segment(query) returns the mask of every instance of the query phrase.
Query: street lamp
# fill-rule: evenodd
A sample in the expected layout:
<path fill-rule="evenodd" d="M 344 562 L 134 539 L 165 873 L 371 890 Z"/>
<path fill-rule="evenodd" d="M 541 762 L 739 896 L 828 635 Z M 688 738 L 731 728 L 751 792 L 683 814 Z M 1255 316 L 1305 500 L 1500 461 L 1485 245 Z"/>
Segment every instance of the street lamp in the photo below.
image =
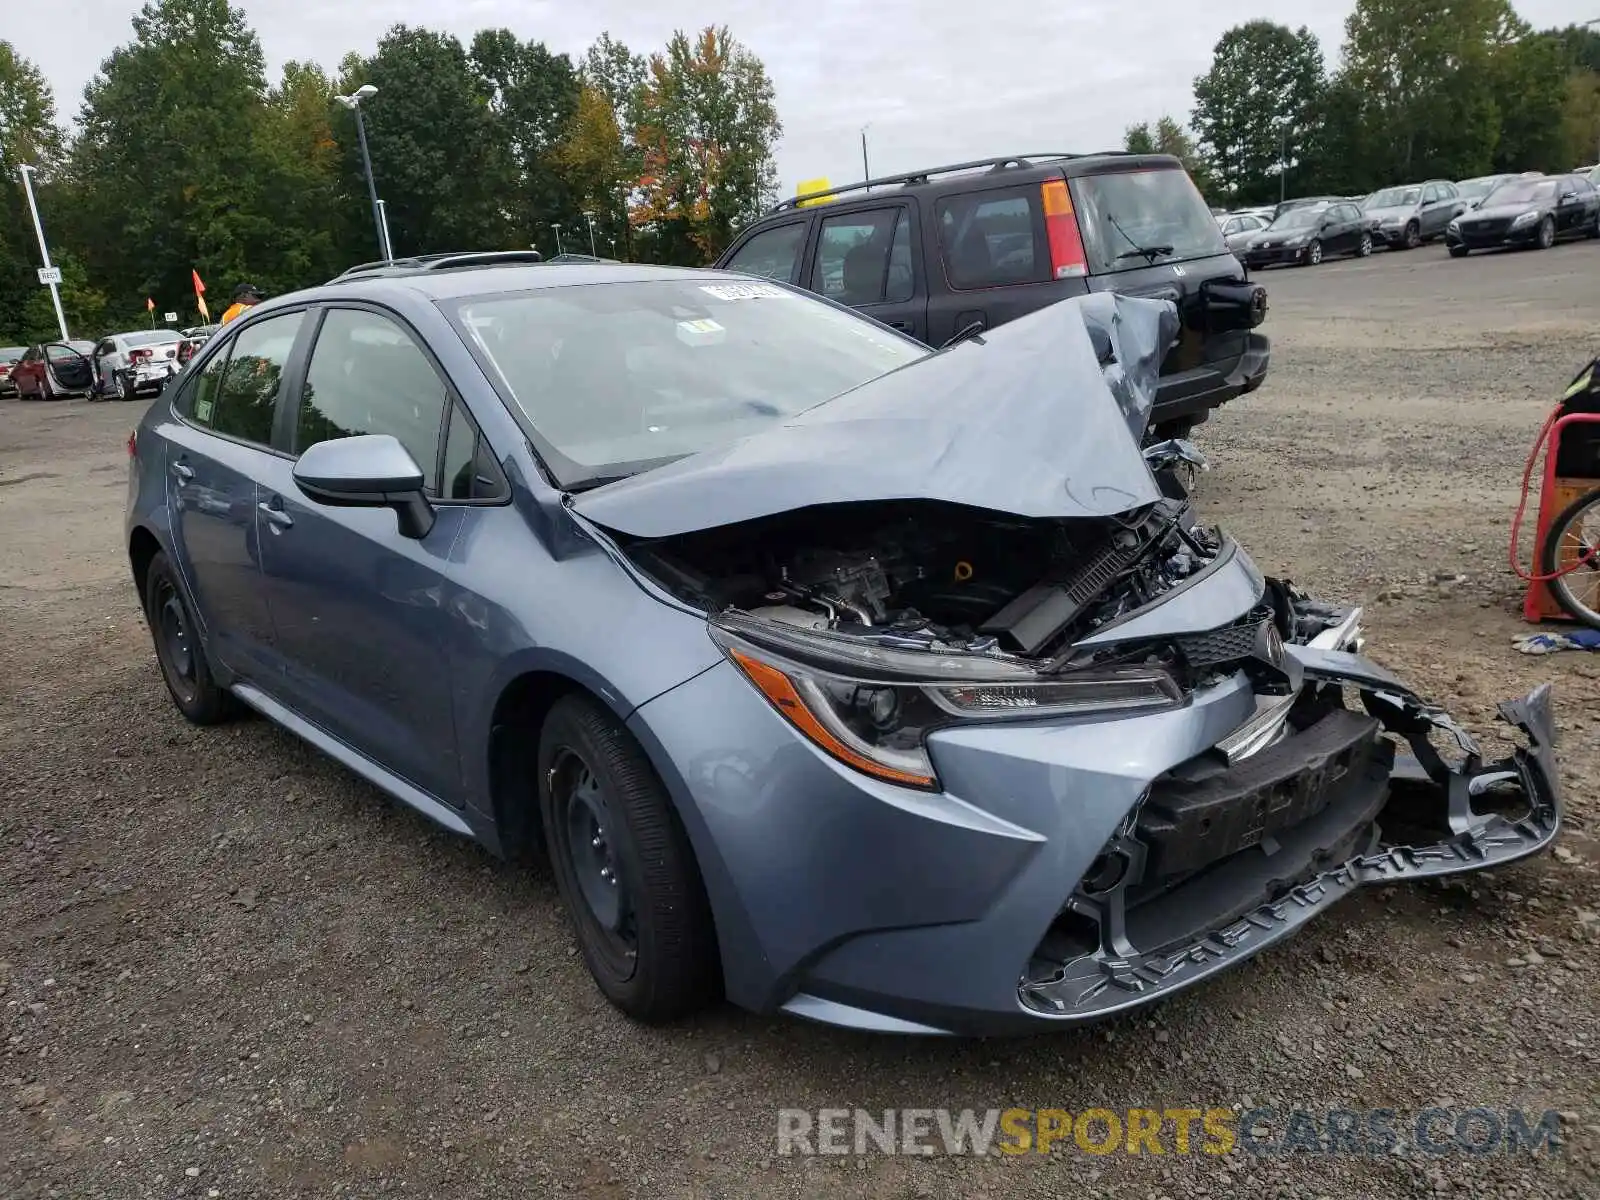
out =
<path fill-rule="evenodd" d="M 336 101 L 355 112 L 359 141 L 375 226 L 379 242 L 380 253 L 386 262 L 392 260 L 392 252 L 387 239 L 385 226 L 377 195 L 361 108 L 362 101 L 376 95 L 378 90 L 374 85 L 364 84 L 349 96 L 336 96 Z"/>
<path fill-rule="evenodd" d="M 56 279 L 56 273 L 51 262 L 31 182 L 31 175 L 36 169 L 28 164 L 19 164 L 19 172 L 24 188 L 41 253 L 44 269 L 41 273 L 48 272 L 48 282 L 59 327 L 62 341 L 69 341 L 69 335 Z"/>
<path fill-rule="evenodd" d="M 592 212 L 587 210 L 582 213 L 587 223 L 591 247 L 591 256 L 599 258 L 596 247 Z"/>

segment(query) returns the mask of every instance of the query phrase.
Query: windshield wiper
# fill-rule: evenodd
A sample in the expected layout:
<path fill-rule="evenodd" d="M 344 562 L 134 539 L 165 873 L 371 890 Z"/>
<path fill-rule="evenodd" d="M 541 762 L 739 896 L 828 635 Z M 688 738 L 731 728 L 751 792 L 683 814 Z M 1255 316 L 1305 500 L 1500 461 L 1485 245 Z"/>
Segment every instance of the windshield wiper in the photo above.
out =
<path fill-rule="evenodd" d="M 942 351 L 969 340 L 977 340 L 980 344 L 984 344 L 979 335 L 985 332 L 985 324 L 981 321 L 973 321 L 963 327 L 938 348 Z"/>
<path fill-rule="evenodd" d="M 1145 247 L 1133 239 L 1123 228 L 1112 213 L 1107 212 L 1105 216 L 1114 229 L 1132 249 L 1116 256 L 1115 261 L 1120 261 L 1134 257 L 1142 257 L 1152 264 L 1159 257 L 1169 256 L 1174 253 L 1174 246 L 1164 245 Z"/>

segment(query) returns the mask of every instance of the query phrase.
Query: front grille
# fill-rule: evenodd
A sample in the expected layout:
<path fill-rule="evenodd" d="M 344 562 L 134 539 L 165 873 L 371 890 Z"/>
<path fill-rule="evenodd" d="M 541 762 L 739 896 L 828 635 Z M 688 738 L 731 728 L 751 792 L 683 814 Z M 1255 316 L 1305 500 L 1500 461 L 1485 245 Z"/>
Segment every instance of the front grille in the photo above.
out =
<path fill-rule="evenodd" d="M 1508 219 L 1495 219 L 1464 222 L 1459 227 L 1462 233 L 1473 238 L 1482 238 L 1499 237 L 1509 232 L 1512 222 Z"/>
<path fill-rule="evenodd" d="M 1275 620 L 1271 608 L 1260 606 L 1233 624 L 1201 633 L 1182 636 L 1176 639 L 1177 647 L 1191 668 L 1200 669 L 1229 663 L 1249 657 L 1256 648 L 1262 625 Z"/>

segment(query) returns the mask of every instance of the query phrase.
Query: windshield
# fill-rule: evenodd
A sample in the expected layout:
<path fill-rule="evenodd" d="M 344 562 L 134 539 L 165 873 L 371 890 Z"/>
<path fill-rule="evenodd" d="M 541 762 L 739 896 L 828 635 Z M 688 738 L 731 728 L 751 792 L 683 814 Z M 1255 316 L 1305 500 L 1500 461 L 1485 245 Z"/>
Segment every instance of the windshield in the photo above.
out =
<path fill-rule="evenodd" d="M 1303 207 L 1288 210 L 1276 218 L 1269 227 L 1273 230 L 1282 230 L 1314 227 L 1326 211 L 1326 207 Z"/>
<path fill-rule="evenodd" d="M 1457 185 L 1458 197 L 1467 200 L 1477 199 L 1488 195 L 1501 181 L 1501 176 L 1492 176 L 1473 179 L 1461 182 Z"/>
<path fill-rule="evenodd" d="M 1420 201 L 1421 189 L 1414 187 L 1407 188 L 1391 188 L 1382 190 L 1372 195 L 1365 203 L 1364 207 L 1370 209 L 1396 208 L 1415 205 Z"/>
<path fill-rule="evenodd" d="M 1085 175 L 1069 181 L 1093 274 L 1142 268 L 1155 261 L 1174 262 L 1229 253 L 1217 223 L 1185 171 L 1169 168 Z"/>
<path fill-rule="evenodd" d="M 136 346 L 167 343 L 181 340 L 181 335 L 178 331 L 165 329 L 131 332 L 120 335 L 122 341 L 131 347 Z"/>
<path fill-rule="evenodd" d="M 1557 194 L 1557 181 L 1549 179 L 1537 180 L 1516 179 L 1508 182 L 1492 190 L 1485 205 L 1512 205 L 1542 203 L 1554 201 Z"/>
<path fill-rule="evenodd" d="M 502 386 L 535 431 L 542 456 L 562 487 L 592 485 L 744 438 L 929 354 L 927 348 L 842 309 L 775 285 L 708 276 L 705 281 L 671 280 L 566 286 L 465 299 L 452 305 L 455 325 L 490 377 Z"/>

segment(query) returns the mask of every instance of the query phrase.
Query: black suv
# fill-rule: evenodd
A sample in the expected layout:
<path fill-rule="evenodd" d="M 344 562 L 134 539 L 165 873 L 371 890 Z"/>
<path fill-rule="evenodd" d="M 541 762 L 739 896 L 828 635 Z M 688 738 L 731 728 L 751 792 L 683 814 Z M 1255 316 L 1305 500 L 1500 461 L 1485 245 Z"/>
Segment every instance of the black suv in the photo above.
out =
<path fill-rule="evenodd" d="M 991 328 L 1061 299 L 1096 291 L 1172 299 L 1182 314 L 1182 335 L 1167 357 L 1152 423 L 1153 436 L 1181 435 L 1228 399 L 1257 389 L 1267 373 L 1271 343 L 1256 328 L 1266 316 L 1266 296 L 1226 247 L 1218 225 L 1180 162 L 1171 156 L 1100 153 L 1089 155 L 1052 154 L 984 160 L 867 181 L 786 200 L 742 233 L 715 266 L 792 283 L 843 303 L 935 347 L 964 332 Z"/>

